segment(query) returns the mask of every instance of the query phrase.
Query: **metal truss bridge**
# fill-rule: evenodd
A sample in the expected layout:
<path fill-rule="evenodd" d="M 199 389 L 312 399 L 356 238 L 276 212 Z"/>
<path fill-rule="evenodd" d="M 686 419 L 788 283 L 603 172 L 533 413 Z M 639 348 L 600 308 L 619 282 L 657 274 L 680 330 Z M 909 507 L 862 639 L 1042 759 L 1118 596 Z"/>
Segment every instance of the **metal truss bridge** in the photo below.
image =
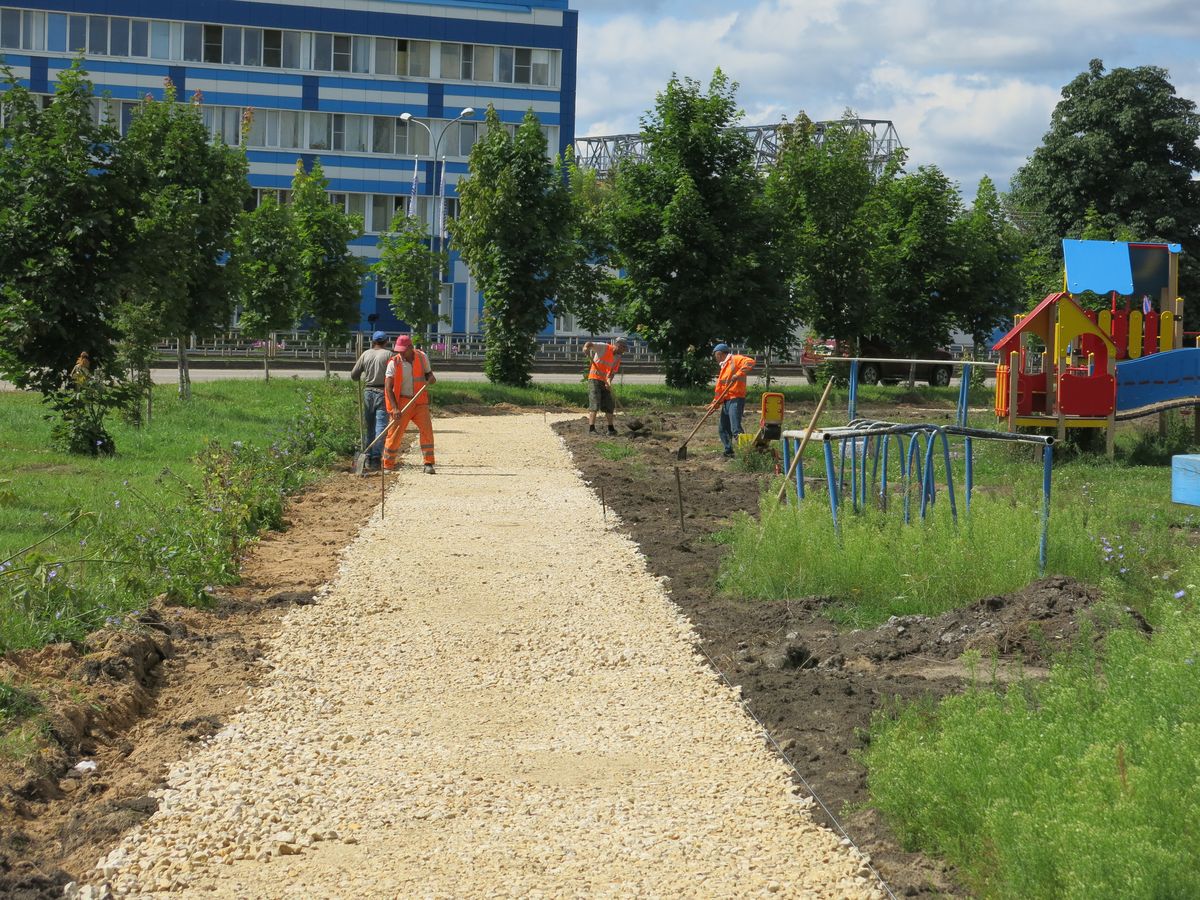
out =
<path fill-rule="evenodd" d="M 574 145 L 575 158 L 580 168 L 596 170 L 601 177 L 607 177 L 615 164 L 625 159 L 640 160 L 645 159 L 646 147 L 642 134 L 623 134 L 577 138 Z M 870 136 L 872 151 L 872 162 L 877 170 L 881 168 L 894 151 L 902 146 L 892 120 L 858 119 L 812 122 L 817 143 L 821 143 L 828 127 L 843 126 Z M 792 125 L 786 122 L 769 125 L 747 126 L 734 129 L 748 134 L 753 141 L 756 168 L 761 170 L 770 166 L 778 155 L 782 131 Z"/>

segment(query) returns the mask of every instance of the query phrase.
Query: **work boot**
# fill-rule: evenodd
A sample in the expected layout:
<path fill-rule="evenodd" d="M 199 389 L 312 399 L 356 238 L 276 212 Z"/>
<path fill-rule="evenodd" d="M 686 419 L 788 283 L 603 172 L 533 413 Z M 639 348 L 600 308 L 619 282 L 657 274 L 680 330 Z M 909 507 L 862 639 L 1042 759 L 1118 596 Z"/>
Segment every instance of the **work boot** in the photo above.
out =
<path fill-rule="evenodd" d="M 607 430 L 607 435 L 614 436 L 618 434 L 617 430 L 613 427 L 609 427 Z"/>
<path fill-rule="evenodd" d="M 428 463 L 423 466 L 423 473 L 431 475 L 436 474 L 435 469 L 433 464 L 428 464 Z"/>
<path fill-rule="evenodd" d="M 589 433 L 595 434 L 596 432 L 596 428 L 594 424 L 590 425 L 588 429 Z"/>
<path fill-rule="evenodd" d="M 723 454 L 723 457 L 727 459 L 732 459 L 736 455 L 732 449 L 726 449 Z"/>

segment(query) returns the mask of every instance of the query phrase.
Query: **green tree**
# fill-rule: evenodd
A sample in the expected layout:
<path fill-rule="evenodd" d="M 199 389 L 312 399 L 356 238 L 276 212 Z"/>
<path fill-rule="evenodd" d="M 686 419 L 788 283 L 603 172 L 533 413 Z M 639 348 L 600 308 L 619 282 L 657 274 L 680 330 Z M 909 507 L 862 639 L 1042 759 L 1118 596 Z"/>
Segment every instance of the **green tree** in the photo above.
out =
<path fill-rule="evenodd" d="M 414 217 L 397 212 L 389 232 L 380 236 L 379 245 L 380 259 L 372 268 L 377 278 L 387 285 L 390 295 L 389 305 L 395 316 L 411 328 L 415 340 L 419 342 L 427 332 L 441 322 L 450 322 L 449 318 L 439 314 L 440 296 L 440 275 L 447 263 L 447 254 L 433 251 L 426 224 Z"/>
<path fill-rule="evenodd" d="M 1061 250 L 1054 244 L 1063 237 L 1080 237 L 1089 226 L 1088 211 L 1091 206 L 1109 233 L 1126 226 L 1137 238 L 1182 242 L 1185 252 L 1181 274 L 1181 294 L 1195 296 L 1200 285 L 1200 185 L 1195 176 L 1200 169 L 1200 116 L 1193 101 L 1177 95 L 1165 69 L 1154 66 L 1105 70 L 1101 60 L 1093 59 L 1088 69 L 1065 86 L 1043 142 L 1013 178 L 1013 201 L 1019 209 L 1033 213 L 1036 244 L 1061 262 Z"/>
<path fill-rule="evenodd" d="M 225 264 L 233 245 L 233 232 L 249 197 L 245 152 L 211 139 L 201 117 L 199 92 L 188 105 L 177 103 L 174 85 L 167 79 L 162 102 L 147 96 L 134 113 L 128 132 L 119 143 L 113 169 L 132 191 L 137 244 L 120 316 L 126 359 L 143 362 L 150 346 L 170 334 L 178 343 L 179 395 L 184 399 L 191 397 L 186 348 L 190 335 L 209 336 L 229 327 L 235 302 L 234 267 Z M 141 371 L 148 385 L 148 367 Z"/>
<path fill-rule="evenodd" d="M 820 335 L 849 343 L 872 330 L 877 317 L 872 278 L 872 255 L 875 207 L 873 200 L 879 179 L 874 168 L 870 136 L 845 122 L 826 127 L 823 135 L 817 135 L 810 120 L 803 115 L 784 133 L 781 150 L 767 178 L 767 192 L 778 223 L 781 244 L 789 261 L 787 271 L 801 319 Z M 887 167 L 884 178 L 893 178 L 901 160 L 897 158 Z"/>
<path fill-rule="evenodd" d="M 618 317 L 611 302 L 612 283 L 615 273 L 613 256 L 614 250 L 608 228 L 608 205 L 611 200 L 611 186 L 599 178 L 597 171 L 581 169 L 572 158 L 568 158 L 567 165 L 571 201 L 570 236 L 564 247 L 557 302 L 558 312 L 573 315 L 578 326 L 592 334 L 609 330 Z"/>
<path fill-rule="evenodd" d="M 348 214 L 328 201 L 327 182 L 319 159 L 314 161 L 311 172 L 305 172 L 302 162 L 298 162 L 292 185 L 292 209 L 296 238 L 296 254 L 300 269 L 299 314 L 312 319 L 312 331 L 321 343 L 326 377 L 330 375 L 329 348 L 331 343 L 344 339 L 353 323 L 357 322 L 360 315 L 362 285 L 366 272 L 365 263 L 351 252 L 350 242 L 363 235 L 363 223 L 360 216 Z"/>
<path fill-rule="evenodd" d="M 60 75 L 52 102 L 45 108 L 4 69 L 8 88 L 0 94 L 3 115 L 0 130 L 0 371 L 16 385 L 41 391 L 44 395 L 69 386 L 68 374 L 79 351 L 87 349 L 100 373 L 113 368 L 114 314 L 135 234 L 126 184 L 109 172 L 119 136 L 112 126 L 92 121 L 93 88 L 78 60 Z"/>
<path fill-rule="evenodd" d="M 547 324 L 557 292 L 570 223 L 571 201 L 562 168 L 548 157 L 546 140 L 536 116 L 529 110 L 514 137 L 508 134 L 494 108 L 488 106 L 486 135 L 470 151 L 468 178 L 459 183 L 460 213 L 452 228 L 452 238 L 484 292 L 485 374 L 493 382 L 520 386 L 529 384 L 537 335 Z"/>
<path fill-rule="evenodd" d="M 236 269 L 240 309 L 239 327 L 244 335 L 263 342 L 264 380 L 269 380 L 270 339 L 273 332 L 294 327 L 300 302 L 299 297 L 300 270 L 296 253 L 295 229 L 290 208 L 278 203 L 274 196 L 268 194 L 259 207 L 242 215 L 234 237 L 232 262 Z"/>
<path fill-rule="evenodd" d="M 740 116 L 735 100 L 736 86 L 718 68 L 705 91 L 695 79 L 673 77 L 641 124 L 647 154 L 644 161 L 622 163 L 616 170 L 610 225 L 618 263 L 625 275 L 615 283 L 620 323 L 640 335 L 664 358 L 668 384 L 679 386 L 705 383 L 715 369 L 710 350 L 715 339 L 763 346 L 773 332 L 790 332 L 790 300 L 773 251 L 774 223 L 764 203 L 763 183 L 755 169 L 753 146 L 748 136 L 734 128 Z"/>
<path fill-rule="evenodd" d="M 952 327 L 958 320 L 963 298 L 958 246 L 955 242 L 955 222 L 961 214 L 961 202 L 956 186 L 935 166 L 923 166 L 912 172 L 881 181 L 876 196 L 875 228 L 871 255 L 876 308 L 881 314 L 876 327 L 898 352 L 916 355 L 933 347 L 948 343 Z"/>
<path fill-rule="evenodd" d="M 1025 288 L 1022 261 L 1026 248 L 1024 238 L 1006 217 L 999 196 L 991 179 L 985 176 L 980 180 L 973 206 L 954 223 L 952 239 L 960 254 L 959 281 L 954 292 L 958 301 L 954 324 L 971 334 L 976 344 L 984 344 L 993 329 L 1021 309 Z"/>

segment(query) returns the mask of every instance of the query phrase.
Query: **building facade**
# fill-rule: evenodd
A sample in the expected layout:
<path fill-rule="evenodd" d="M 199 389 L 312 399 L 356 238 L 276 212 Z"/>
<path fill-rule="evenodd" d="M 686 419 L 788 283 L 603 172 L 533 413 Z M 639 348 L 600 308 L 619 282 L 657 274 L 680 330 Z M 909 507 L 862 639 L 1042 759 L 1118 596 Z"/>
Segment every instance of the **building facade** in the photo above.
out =
<path fill-rule="evenodd" d="M 111 99 L 96 104 L 96 115 L 116 117 L 127 128 L 137 102 L 149 94 L 160 99 L 168 77 L 183 100 L 200 91 L 204 118 L 214 138 L 240 145 L 242 112 L 253 109 L 252 124 L 244 140 L 255 196 L 276 192 L 285 202 L 297 161 L 321 160 L 333 202 L 363 217 L 367 234 L 355 243 L 354 251 L 371 262 L 378 258 L 377 241 L 398 210 L 421 216 L 439 241 L 457 206 L 457 181 L 467 173 L 467 155 L 483 129 L 484 112 L 491 103 L 507 126 L 515 128 L 531 108 L 540 119 L 552 154 L 565 150 L 575 139 L 577 14 L 562 0 L 167 0 L 0 0 L 0 54 L 20 82 L 36 93 L 53 94 L 57 74 L 81 51 L 97 92 Z M 443 285 L 441 312 L 450 318 L 445 333 L 478 334 L 483 299 L 451 244 L 449 281 Z M 383 287 L 372 277 L 364 286 L 361 329 L 400 330 Z"/>

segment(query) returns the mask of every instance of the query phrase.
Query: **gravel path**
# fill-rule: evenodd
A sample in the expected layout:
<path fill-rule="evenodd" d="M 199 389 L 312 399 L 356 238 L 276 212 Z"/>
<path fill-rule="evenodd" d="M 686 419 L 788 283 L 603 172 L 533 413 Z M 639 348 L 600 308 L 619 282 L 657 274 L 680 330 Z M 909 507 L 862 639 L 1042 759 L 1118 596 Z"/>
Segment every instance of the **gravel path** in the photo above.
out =
<path fill-rule="evenodd" d="M 158 812 L 108 856 L 97 875 L 119 894 L 143 896 L 166 890 L 211 897 L 362 897 L 737 896 L 880 897 L 861 860 L 809 817 L 808 806 L 735 698 L 692 649 L 693 635 L 628 539 L 604 527 L 600 506 L 542 415 L 443 419 L 438 426 L 439 475 L 422 476 L 409 464 L 390 489 L 385 522 L 375 517 L 346 551 L 341 574 L 316 604 L 291 611 L 267 652 L 270 673 L 229 727 L 172 772 Z"/>

